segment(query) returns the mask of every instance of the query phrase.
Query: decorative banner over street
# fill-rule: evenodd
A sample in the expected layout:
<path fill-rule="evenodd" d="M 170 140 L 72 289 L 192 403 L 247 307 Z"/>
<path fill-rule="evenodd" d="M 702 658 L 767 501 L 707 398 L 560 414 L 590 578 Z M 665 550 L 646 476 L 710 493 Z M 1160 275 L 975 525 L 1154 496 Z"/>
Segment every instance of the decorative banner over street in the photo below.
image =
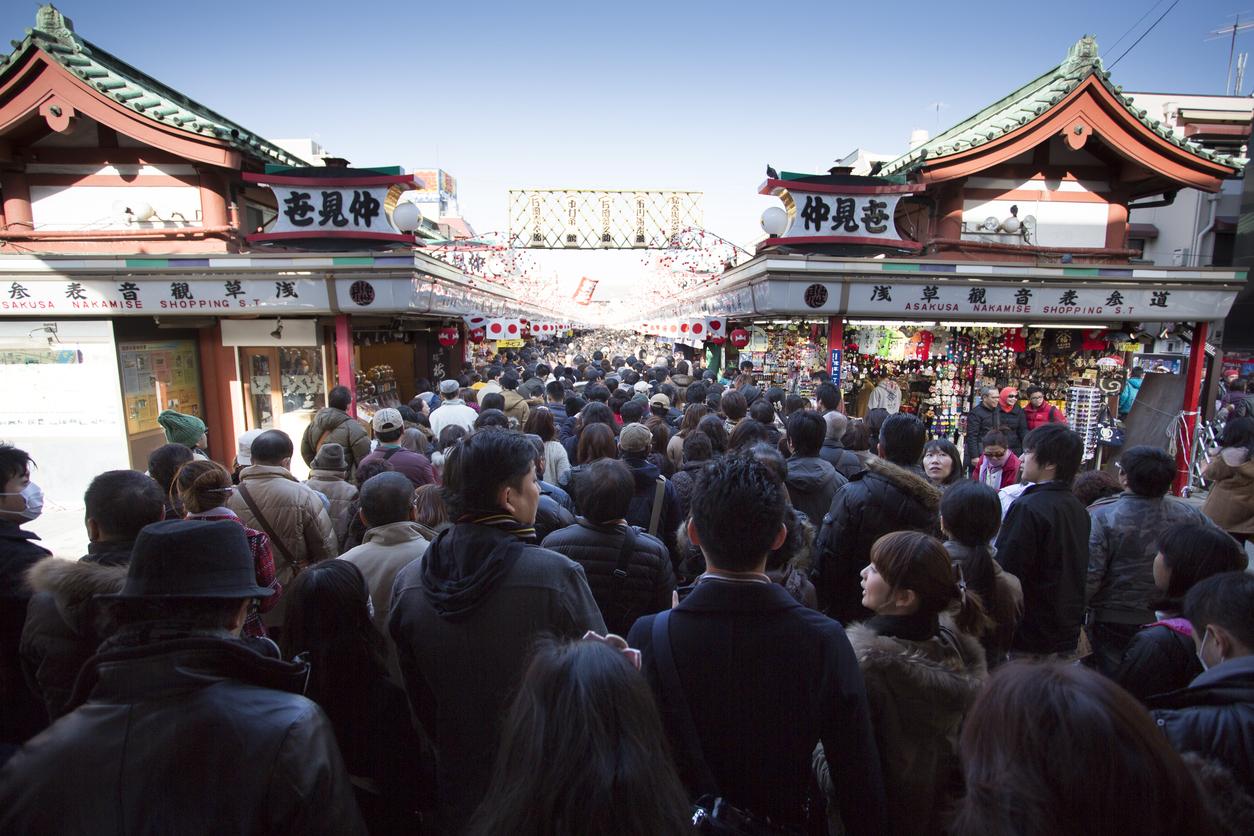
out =
<path fill-rule="evenodd" d="M 581 305 L 589 305 L 599 281 L 590 279 L 586 277 L 582 277 L 573 297 L 576 302 Z"/>
<path fill-rule="evenodd" d="M 510 191 L 510 246 L 550 248 L 642 248 L 667 246 L 683 229 L 703 227 L 700 192 L 638 192 L 573 190 L 569 191 L 542 190 L 538 191 Z"/>

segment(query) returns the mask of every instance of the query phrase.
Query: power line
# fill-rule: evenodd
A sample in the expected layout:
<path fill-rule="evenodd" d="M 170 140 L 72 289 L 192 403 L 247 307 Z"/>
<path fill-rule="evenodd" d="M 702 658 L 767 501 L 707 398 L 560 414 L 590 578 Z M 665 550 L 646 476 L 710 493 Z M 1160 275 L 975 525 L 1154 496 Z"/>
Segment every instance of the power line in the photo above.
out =
<path fill-rule="evenodd" d="M 1174 7 L 1178 4 L 1179 0 L 1175 0 L 1155 23 L 1144 33 L 1122 54 L 1106 70 L 1113 70 L 1114 66 L 1143 40 Z"/>
<path fill-rule="evenodd" d="M 1162 0 L 1157 0 L 1154 4 L 1115 42 L 1108 47 L 1111 52 L 1143 21 L 1155 9 L 1164 1 Z"/>

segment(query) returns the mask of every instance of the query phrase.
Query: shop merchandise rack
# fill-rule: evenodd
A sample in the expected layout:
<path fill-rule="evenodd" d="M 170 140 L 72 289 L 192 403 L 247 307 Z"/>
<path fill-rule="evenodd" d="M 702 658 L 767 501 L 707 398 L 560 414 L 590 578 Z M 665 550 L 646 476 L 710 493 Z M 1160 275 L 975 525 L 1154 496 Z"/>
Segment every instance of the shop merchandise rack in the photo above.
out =
<path fill-rule="evenodd" d="M 1105 403 L 1105 396 L 1100 388 L 1092 386 L 1069 386 L 1065 412 L 1071 429 L 1084 439 L 1084 460 L 1087 461 L 1093 458 L 1096 450 L 1096 426 Z"/>

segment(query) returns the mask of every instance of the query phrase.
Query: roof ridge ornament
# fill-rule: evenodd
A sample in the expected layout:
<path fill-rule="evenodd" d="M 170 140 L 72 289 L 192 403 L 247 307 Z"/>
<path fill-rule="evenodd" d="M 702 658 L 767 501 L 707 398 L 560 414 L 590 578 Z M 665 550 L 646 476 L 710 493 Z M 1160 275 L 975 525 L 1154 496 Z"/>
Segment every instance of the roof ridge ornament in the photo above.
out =
<path fill-rule="evenodd" d="M 1095 36 L 1085 35 L 1078 42 L 1069 48 L 1065 70 L 1078 69 L 1085 65 L 1093 65 L 1100 69 L 1102 65 L 1099 55 L 1098 45 Z"/>
<path fill-rule="evenodd" d="M 82 44 L 74 33 L 72 21 L 62 13 L 50 4 L 40 4 L 36 15 L 35 30 L 49 36 L 61 44 L 77 51 Z"/>

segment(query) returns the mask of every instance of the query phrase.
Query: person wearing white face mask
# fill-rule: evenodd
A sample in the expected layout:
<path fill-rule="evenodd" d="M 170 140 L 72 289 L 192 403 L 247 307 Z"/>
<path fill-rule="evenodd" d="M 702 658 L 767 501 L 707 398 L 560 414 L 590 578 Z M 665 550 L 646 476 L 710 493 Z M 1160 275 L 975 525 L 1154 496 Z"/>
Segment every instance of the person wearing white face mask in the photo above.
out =
<path fill-rule="evenodd" d="M 8 445 L 0 445 L 0 749 L 6 744 L 19 745 L 47 725 L 47 715 L 40 699 L 26 684 L 21 668 L 19 653 L 21 635 L 31 594 L 24 582 L 25 570 L 52 553 L 36 544 L 38 536 L 20 527 L 40 515 L 43 504 L 42 490 L 29 479 L 30 456 L 24 451 Z"/>
<path fill-rule="evenodd" d="M 1158 725 L 1180 752 L 1194 752 L 1224 764 L 1247 792 L 1254 791 L 1254 743 L 1249 732 L 1254 726 L 1254 576 L 1242 571 L 1214 575 L 1196 584 L 1184 598 L 1184 616 L 1191 624 L 1196 651 L 1204 670 L 1187 688 L 1147 699 L 1146 704 Z"/>

